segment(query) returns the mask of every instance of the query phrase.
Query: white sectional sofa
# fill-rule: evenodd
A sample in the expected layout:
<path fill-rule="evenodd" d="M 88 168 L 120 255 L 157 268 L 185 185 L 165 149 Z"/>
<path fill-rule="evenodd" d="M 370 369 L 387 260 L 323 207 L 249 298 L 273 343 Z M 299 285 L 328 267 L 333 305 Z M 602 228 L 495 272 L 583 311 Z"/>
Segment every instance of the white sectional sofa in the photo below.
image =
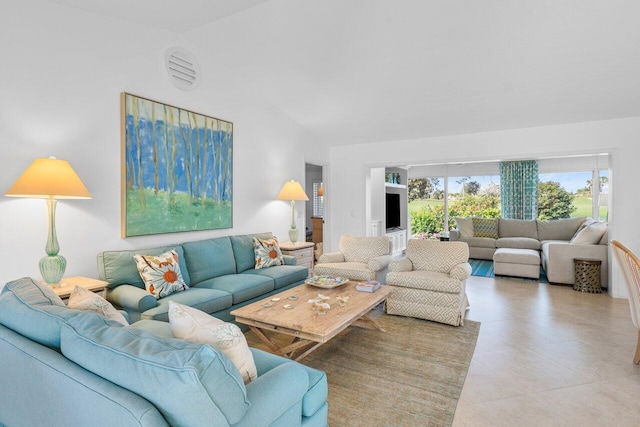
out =
<path fill-rule="evenodd" d="M 608 237 L 605 223 L 599 223 L 585 217 L 546 221 L 534 220 L 493 219 L 456 218 L 457 227 L 449 233 L 451 241 L 463 241 L 469 245 L 470 258 L 492 260 L 497 248 L 526 249 L 539 251 L 542 266 L 550 283 L 574 284 L 574 267 L 573 262 L 575 258 L 601 260 L 601 286 L 606 288 L 608 284 Z"/>

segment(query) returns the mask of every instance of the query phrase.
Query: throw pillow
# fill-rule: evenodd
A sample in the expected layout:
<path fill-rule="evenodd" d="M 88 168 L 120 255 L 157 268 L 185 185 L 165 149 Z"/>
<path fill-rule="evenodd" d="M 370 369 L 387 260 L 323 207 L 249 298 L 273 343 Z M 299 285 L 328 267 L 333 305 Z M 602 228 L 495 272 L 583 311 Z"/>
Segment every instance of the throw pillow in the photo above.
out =
<path fill-rule="evenodd" d="M 268 239 L 260 239 L 253 237 L 255 260 L 255 269 L 262 269 L 260 268 L 275 266 L 284 264 L 284 259 L 280 249 L 276 238 Z"/>
<path fill-rule="evenodd" d="M 455 219 L 461 238 L 467 238 L 474 237 L 474 227 L 472 219 L 473 218 L 467 217 L 463 218 L 455 218 Z"/>
<path fill-rule="evenodd" d="M 473 236 L 476 237 L 499 238 L 498 231 L 498 220 L 493 218 L 476 218 L 472 218 L 473 228 Z"/>
<path fill-rule="evenodd" d="M 113 305 L 99 295 L 79 286 L 76 286 L 69 297 L 68 303 L 68 307 L 79 310 L 88 310 L 96 312 L 102 315 L 106 318 L 116 321 L 127 327 L 129 324 L 123 315 L 113 307 Z"/>
<path fill-rule="evenodd" d="M 257 378 L 257 371 L 253 356 L 248 346 L 245 336 L 237 325 L 225 322 L 197 309 L 171 301 L 169 301 L 169 321 L 173 337 L 195 342 L 213 345 L 225 354 L 231 360 L 241 373 L 245 384 Z"/>
<path fill-rule="evenodd" d="M 134 255 L 138 270 L 141 277 L 145 284 L 145 288 L 157 299 L 165 297 L 173 293 L 189 289 L 184 281 L 180 269 L 178 255 L 174 249 L 170 251 L 159 255 Z"/>
<path fill-rule="evenodd" d="M 595 222 L 581 229 L 571 240 L 569 244 L 584 245 L 591 245 L 598 244 L 606 231 L 606 223 L 602 222 Z"/>

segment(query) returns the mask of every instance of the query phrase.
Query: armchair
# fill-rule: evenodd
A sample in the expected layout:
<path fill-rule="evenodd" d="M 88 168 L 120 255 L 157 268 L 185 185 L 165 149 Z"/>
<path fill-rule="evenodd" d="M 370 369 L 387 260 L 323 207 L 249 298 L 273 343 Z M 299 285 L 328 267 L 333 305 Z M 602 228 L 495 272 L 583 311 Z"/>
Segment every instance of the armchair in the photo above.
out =
<path fill-rule="evenodd" d="M 327 275 L 343 277 L 358 281 L 371 280 L 377 280 L 384 283 L 388 266 L 391 259 L 390 250 L 390 240 L 386 237 L 361 237 L 346 235 L 340 236 L 339 251 L 322 254 L 313 270 L 315 275 Z"/>
<path fill-rule="evenodd" d="M 444 242 L 429 240 L 409 239 L 405 258 L 390 261 L 386 283 L 394 288 L 386 301 L 387 314 L 392 314 L 419 318 L 457 326 L 463 324 L 464 314 L 469 305 L 465 289 L 467 279 L 471 273 L 471 267 L 469 263 L 469 248 L 465 242 Z"/>

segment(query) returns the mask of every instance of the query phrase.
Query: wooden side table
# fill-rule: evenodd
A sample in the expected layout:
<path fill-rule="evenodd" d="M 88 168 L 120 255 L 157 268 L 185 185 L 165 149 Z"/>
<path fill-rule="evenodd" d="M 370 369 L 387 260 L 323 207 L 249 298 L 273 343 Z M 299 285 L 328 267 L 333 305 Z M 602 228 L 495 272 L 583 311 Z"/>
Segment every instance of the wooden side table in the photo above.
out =
<path fill-rule="evenodd" d="M 297 265 L 306 266 L 309 270 L 309 276 L 311 276 L 313 272 L 314 256 L 313 257 L 314 242 L 299 242 L 295 243 L 289 242 L 282 242 L 279 246 L 283 255 L 287 255 L 294 256 L 297 260 Z"/>
<path fill-rule="evenodd" d="M 51 289 L 63 300 L 68 299 L 76 286 L 79 286 L 101 295 L 104 298 L 104 291 L 108 283 L 108 282 L 96 279 L 80 276 L 73 276 L 71 277 L 63 278 L 61 282 L 61 286 L 52 287 Z"/>

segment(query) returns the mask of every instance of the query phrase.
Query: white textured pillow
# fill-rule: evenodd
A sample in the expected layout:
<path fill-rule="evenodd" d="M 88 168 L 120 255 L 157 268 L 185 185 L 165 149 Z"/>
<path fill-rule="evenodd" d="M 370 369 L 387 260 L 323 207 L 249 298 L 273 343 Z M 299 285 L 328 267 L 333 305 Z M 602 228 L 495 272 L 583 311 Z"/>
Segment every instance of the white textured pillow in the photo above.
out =
<path fill-rule="evenodd" d="M 467 238 L 474 237 L 473 221 L 471 217 L 466 217 L 464 218 L 455 218 L 458 229 L 460 233 L 460 237 Z"/>
<path fill-rule="evenodd" d="M 257 371 L 254 360 L 243 333 L 237 325 L 225 322 L 197 309 L 171 301 L 169 301 L 169 322 L 173 337 L 195 342 L 213 345 L 225 354 L 231 360 L 241 373 L 245 384 L 257 378 Z"/>
<path fill-rule="evenodd" d="M 79 286 L 76 286 L 69 297 L 68 304 L 69 308 L 80 310 L 88 310 L 96 312 L 104 316 L 105 318 L 119 322 L 128 327 L 129 324 L 123 315 L 113 307 L 113 305 L 99 295 Z"/>
<path fill-rule="evenodd" d="M 602 222 L 594 222 L 576 233 L 569 243 L 579 245 L 589 245 L 598 244 L 606 231 L 607 227 L 606 223 Z"/>

